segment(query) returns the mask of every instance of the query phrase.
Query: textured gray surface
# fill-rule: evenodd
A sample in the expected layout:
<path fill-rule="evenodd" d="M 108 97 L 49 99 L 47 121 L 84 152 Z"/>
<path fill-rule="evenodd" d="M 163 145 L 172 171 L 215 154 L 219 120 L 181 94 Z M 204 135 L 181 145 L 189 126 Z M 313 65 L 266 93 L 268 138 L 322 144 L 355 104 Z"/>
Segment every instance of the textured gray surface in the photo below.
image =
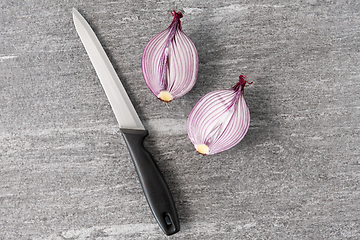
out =
<path fill-rule="evenodd" d="M 360 83 L 360 5 L 355 1 L 254 1 L 105 1 L 38 1 L 2 0 L 0 4 L 0 174 L 0 239 L 268 239 L 357 239 L 360 235 L 360 155 L 359 151 Z M 146 143 L 167 180 L 177 206 L 181 222 L 181 231 L 172 237 L 165 237 L 151 215 L 117 124 L 97 77 L 72 23 L 71 7 L 76 7 L 93 26 L 150 133 Z M 153 96 L 144 83 L 141 71 L 141 57 L 143 49 L 151 37 L 168 26 L 172 19 L 169 12 L 174 9 L 184 11 L 183 28 L 198 48 L 200 64 L 198 80 L 191 92 L 173 102 L 167 107 Z M 203 157 L 195 152 L 187 136 L 185 127 L 187 115 L 198 99 L 209 91 L 232 87 L 241 73 L 255 83 L 245 88 L 245 94 L 251 113 L 251 125 L 248 133 L 242 142 L 232 149 L 217 155 Z"/>

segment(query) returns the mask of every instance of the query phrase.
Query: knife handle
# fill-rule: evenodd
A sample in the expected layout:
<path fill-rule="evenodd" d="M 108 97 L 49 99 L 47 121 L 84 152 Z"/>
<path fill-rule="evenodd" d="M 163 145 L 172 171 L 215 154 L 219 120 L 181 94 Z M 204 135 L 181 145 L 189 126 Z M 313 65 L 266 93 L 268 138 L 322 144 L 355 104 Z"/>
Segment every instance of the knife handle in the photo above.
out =
<path fill-rule="evenodd" d="M 143 143 L 145 138 L 148 134 L 148 130 L 140 130 L 126 129 L 120 128 L 121 131 L 132 158 L 141 184 L 146 198 L 152 212 L 159 225 L 166 235 L 172 235 L 180 230 L 180 224 L 174 202 L 170 191 L 164 178 L 149 152 L 144 147 Z"/>

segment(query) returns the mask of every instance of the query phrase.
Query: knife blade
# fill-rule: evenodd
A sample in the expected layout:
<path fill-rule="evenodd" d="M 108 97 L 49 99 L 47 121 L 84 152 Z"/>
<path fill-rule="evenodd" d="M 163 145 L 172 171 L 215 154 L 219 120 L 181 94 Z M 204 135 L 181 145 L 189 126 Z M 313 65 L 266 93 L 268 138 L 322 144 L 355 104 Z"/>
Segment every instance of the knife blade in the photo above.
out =
<path fill-rule="evenodd" d="M 165 180 L 157 165 L 148 151 L 144 148 L 143 143 L 145 138 L 148 134 L 139 117 L 119 78 L 96 35 L 88 23 L 77 10 L 73 7 L 73 19 L 76 30 L 81 40 L 98 76 L 116 118 L 120 126 L 120 130 L 128 148 L 147 201 L 154 216 L 163 232 L 167 235 L 172 235 L 180 230 L 180 225 L 176 208 L 171 193 Z"/>

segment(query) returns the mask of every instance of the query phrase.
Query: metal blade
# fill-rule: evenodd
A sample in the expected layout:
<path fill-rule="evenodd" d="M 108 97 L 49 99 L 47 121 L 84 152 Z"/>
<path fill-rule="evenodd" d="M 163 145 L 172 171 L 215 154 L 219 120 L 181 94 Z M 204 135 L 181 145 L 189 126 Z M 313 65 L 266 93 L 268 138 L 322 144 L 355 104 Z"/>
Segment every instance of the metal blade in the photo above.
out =
<path fill-rule="evenodd" d="M 76 29 L 94 67 L 106 94 L 118 122 L 121 128 L 134 129 L 140 129 L 145 130 L 145 129 L 134 108 L 119 78 L 106 54 L 99 41 L 89 24 L 87 22 L 75 8 L 73 8 L 73 18 Z"/>

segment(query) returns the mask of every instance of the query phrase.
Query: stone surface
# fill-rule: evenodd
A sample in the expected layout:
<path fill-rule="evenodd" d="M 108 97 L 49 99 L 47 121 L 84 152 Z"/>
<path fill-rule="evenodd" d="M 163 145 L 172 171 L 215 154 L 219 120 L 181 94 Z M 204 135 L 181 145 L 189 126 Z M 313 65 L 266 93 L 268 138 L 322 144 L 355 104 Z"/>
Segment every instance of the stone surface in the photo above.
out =
<path fill-rule="evenodd" d="M 283 0 L 273 1 L 202 1 L 106 1 L 67 1 L 3 0 L 0 4 L 0 204 L 0 239 L 250 239 L 357 239 L 360 235 L 359 183 L 360 179 L 359 127 L 360 107 L 359 91 L 360 87 L 360 4 L 356 1 L 287 1 Z M 109 56 L 150 134 L 145 144 L 153 155 L 164 175 L 173 194 L 181 221 L 181 232 L 167 238 L 159 228 L 148 207 L 128 152 L 114 116 L 94 70 L 75 30 L 72 20 L 72 7 L 77 8 L 91 24 Z M 169 12 L 174 9 L 183 11 L 183 30 L 192 39 L 198 50 L 200 63 L 197 84 L 188 94 L 172 102 L 169 107 L 155 99 L 144 83 L 141 71 L 141 58 L 144 47 L 151 37 L 168 26 L 172 18 Z M 186 119 L 193 105 L 208 91 L 232 87 L 242 73 L 255 83 L 246 87 L 245 94 L 251 113 L 251 124 L 248 133 L 241 143 L 228 151 L 212 156 L 203 157 L 195 152 L 186 132 Z"/>

